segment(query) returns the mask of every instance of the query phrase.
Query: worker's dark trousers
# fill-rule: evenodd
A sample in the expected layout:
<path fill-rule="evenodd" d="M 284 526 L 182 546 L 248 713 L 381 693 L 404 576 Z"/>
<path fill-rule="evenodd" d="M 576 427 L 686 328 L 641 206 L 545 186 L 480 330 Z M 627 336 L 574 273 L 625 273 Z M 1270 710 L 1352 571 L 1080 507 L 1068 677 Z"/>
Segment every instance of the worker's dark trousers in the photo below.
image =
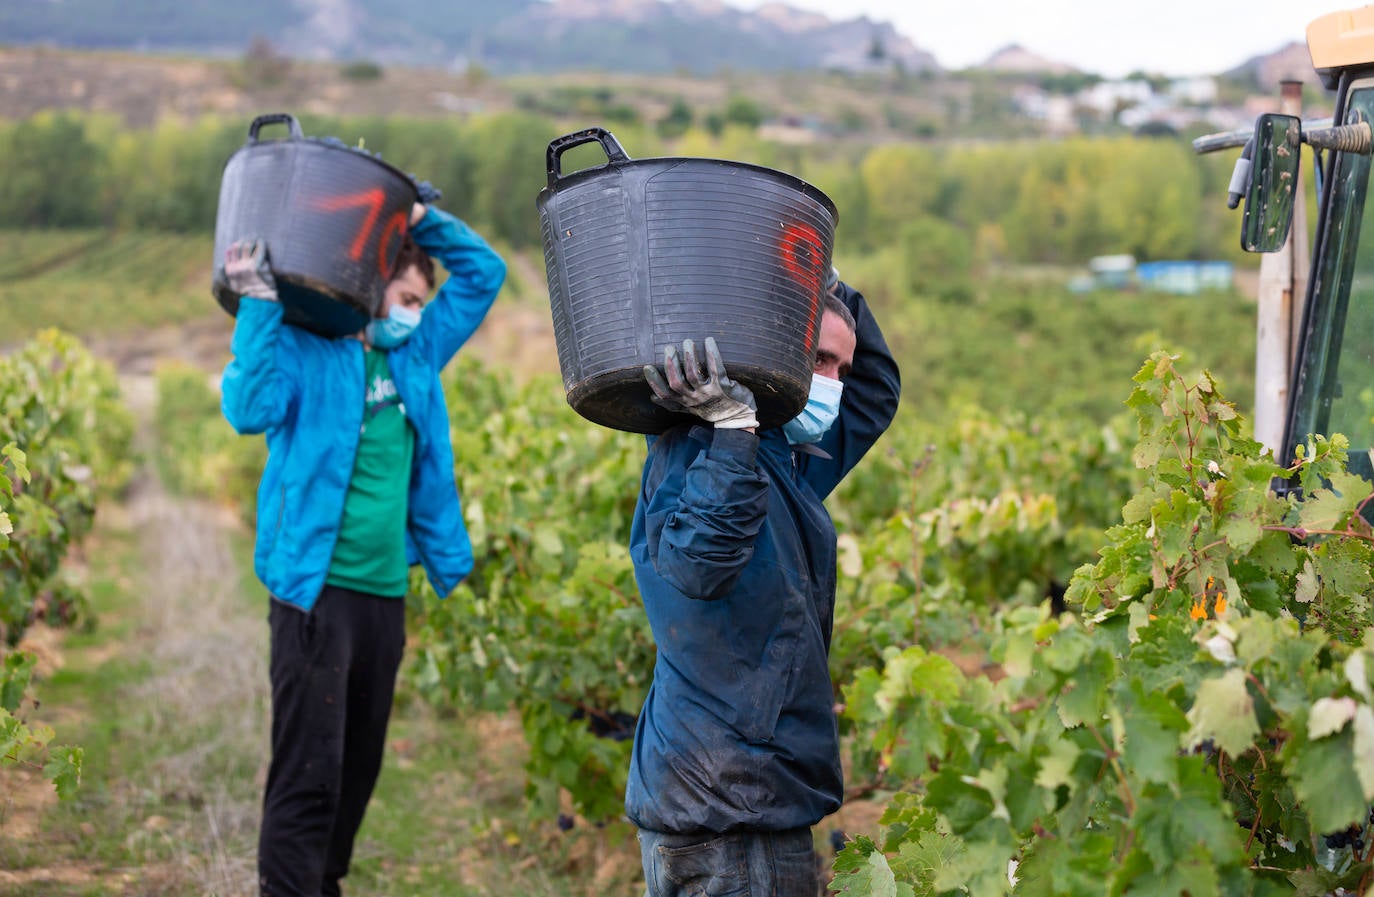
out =
<path fill-rule="evenodd" d="M 272 757 L 266 785 L 258 857 L 261 897 L 334 897 L 341 894 L 339 880 L 347 873 L 355 837 L 380 770 L 396 675 L 404 648 L 404 599 L 376 596 L 327 585 L 310 614 L 274 598 L 269 615 L 271 633 Z"/>

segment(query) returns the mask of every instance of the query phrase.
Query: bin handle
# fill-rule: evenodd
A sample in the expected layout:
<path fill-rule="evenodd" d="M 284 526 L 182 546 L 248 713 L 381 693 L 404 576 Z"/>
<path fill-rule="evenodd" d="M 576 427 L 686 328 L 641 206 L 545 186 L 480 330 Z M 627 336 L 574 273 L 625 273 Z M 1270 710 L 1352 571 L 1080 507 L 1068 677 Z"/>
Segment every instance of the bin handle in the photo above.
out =
<path fill-rule="evenodd" d="M 564 152 L 577 146 L 593 142 L 599 143 L 605 151 L 610 162 L 627 162 L 631 160 L 612 133 L 602 127 L 592 127 L 556 139 L 549 144 L 546 157 L 546 164 L 549 186 L 553 188 L 562 175 L 561 168 L 561 158 Z"/>
<path fill-rule="evenodd" d="M 290 139 L 295 140 L 303 139 L 303 134 L 300 125 L 295 117 L 287 113 L 273 113 L 259 116 L 254 119 L 249 128 L 249 143 L 257 143 L 259 131 L 262 126 L 270 124 L 287 124 L 290 134 Z"/>

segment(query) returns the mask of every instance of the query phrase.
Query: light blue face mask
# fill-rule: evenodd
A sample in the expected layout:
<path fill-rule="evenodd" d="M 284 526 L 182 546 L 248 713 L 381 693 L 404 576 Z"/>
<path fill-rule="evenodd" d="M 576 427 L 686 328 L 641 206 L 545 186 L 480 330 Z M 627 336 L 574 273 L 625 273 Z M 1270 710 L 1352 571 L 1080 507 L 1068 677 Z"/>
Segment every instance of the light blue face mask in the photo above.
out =
<path fill-rule="evenodd" d="M 813 373 L 813 378 L 806 406 L 798 416 L 783 425 L 783 430 L 790 443 L 794 445 L 815 443 L 820 440 L 838 417 L 843 386 L 843 382 Z"/>
<path fill-rule="evenodd" d="M 365 335 L 370 344 L 381 349 L 393 349 L 404 343 L 420 323 L 422 317 L 422 313 L 397 304 L 389 312 L 388 317 L 373 319 L 366 327 Z"/>

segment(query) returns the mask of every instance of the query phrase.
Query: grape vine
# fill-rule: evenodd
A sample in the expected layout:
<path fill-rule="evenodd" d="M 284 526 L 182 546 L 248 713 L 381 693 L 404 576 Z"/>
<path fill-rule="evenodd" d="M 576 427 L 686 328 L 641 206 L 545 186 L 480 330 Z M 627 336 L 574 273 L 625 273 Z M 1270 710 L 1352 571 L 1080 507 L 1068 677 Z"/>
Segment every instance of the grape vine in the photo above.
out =
<path fill-rule="evenodd" d="M 34 672 L 34 657 L 16 648 L 26 628 L 39 619 L 54 625 L 70 625 L 88 614 L 81 584 L 64 574 L 63 564 L 92 525 L 97 499 L 121 487 L 130 476 L 132 421 L 120 398 L 112 370 L 93 358 L 75 339 L 49 329 L 11 355 L 0 360 L 0 637 L 0 764 L 40 767 L 62 797 L 70 797 L 79 785 L 83 752 L 78 747 L 50 745 L 55 733 L 48 726 L 31 727 L 24 722 L 24 709 Z"/>

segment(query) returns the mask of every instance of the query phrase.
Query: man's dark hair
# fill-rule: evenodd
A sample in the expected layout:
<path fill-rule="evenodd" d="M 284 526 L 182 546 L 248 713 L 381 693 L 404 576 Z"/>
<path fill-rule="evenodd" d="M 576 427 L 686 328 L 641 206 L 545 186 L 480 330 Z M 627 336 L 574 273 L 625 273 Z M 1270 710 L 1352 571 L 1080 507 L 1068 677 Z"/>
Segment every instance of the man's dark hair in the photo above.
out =
<path fill-rule="evenodd" d="M 833 292 L 826 292 L 822 294 L 823 304 L 823 311 L 831 312 L 841 318 L 851 332 L 856 331 L 857 325 L 852 313 L 844 302 Z"/>
<path fill-rule="evenodd" d="M 435 287 L 436 279 L 433 261 L 413 240 L 410 235 L 406 234 L 399 250 L 393 270 L 392 278 L 402 275 L 410 266 L 416 267 L 424 278 L 428 286 L 431 290 Z"/>

